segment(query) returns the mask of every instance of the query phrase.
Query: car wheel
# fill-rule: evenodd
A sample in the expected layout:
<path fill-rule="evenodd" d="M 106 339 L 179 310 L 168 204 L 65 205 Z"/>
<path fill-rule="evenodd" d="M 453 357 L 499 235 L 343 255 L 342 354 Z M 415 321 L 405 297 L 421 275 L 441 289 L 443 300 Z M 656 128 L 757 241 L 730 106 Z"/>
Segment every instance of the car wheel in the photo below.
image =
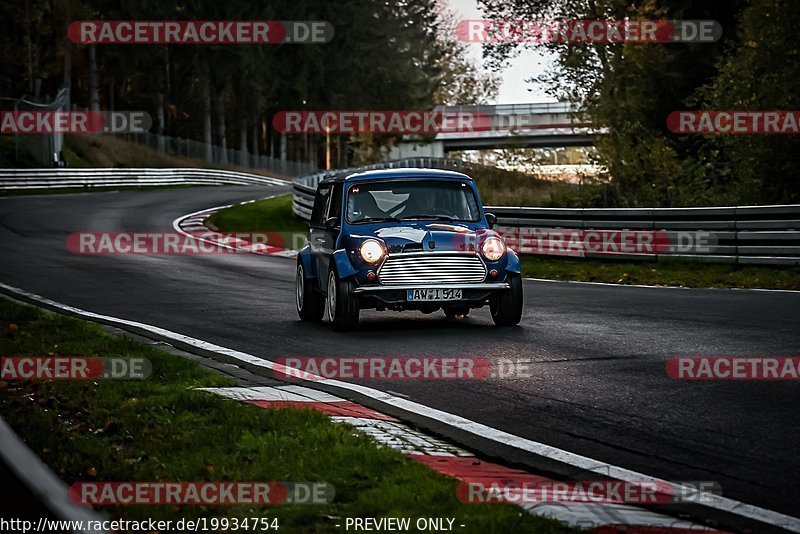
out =
<path fill-rule="evenodd" d="M 357 325 L 359 318 L 359 305 L 358 298 L 354 292 L 354 282 L 351 280 L 343 280 L 338 277 L 334 266 L 332 265 L 329 271 L 327 298 L 327 307 L 332 329 L 335 331 L 345 331 L 353 328 Z"/>
<path fill-rule="evenodd" d="M 296 274 L 296 305 L 299 318 L 304 321 L 317 321 L 321 320 L 324 313 L 324 300 L 321 295 L 305 277 L 302 263 L 298 262 Z"/>
<path fill-rule="evenodd" d="M 508 278 L 510 288 L 501 292 L 490 300 L 490 306 L 491 316 L 496 326 L 512 326 L 517 325 L 520 321 L 522 316 L 523 300 L 523 292 L 521 275 L 509 273 Z"/>

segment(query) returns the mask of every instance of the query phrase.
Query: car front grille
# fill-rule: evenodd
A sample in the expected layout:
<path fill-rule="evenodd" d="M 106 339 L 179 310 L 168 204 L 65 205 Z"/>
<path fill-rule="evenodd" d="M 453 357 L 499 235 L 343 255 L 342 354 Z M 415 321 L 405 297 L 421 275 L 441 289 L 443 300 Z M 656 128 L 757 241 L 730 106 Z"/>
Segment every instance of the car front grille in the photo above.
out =
<path fill-rule="evenodd" d="M 413 284 L 417 285 L 451 283 L 455 284 L 484 282 L 486 275 L 486 266 L 477 255 L 457 253 L 453 254 L 431 253 L 411 254 L 407 253 L 388 256 L 378 271 L 379 279 L 382 285 L 396 285 Z"/>

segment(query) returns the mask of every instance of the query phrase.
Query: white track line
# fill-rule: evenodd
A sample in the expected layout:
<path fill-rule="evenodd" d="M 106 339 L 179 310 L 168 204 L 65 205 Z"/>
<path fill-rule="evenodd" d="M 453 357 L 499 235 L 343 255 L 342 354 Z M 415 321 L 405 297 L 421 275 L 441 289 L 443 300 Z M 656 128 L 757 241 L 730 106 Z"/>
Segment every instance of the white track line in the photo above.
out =
<path fill-rule="evenodd" d="M 324 380 L 326 385 L 351 391 L 480 437 L 602 476 L 624 481 L 637 482 L 647 481 L 671 487 L 675 494 L 692 494 L 696 489 L 686 487 L 551 446 L 512 434 L 463 417 L 430 407 L 365 386 L 336 380 Z M 60 303 L 15 287 L 0 283 L 0 289 L 82 317 L 136 328 L 200 349 L 217 353 L 256 366 L 271 370 L 277 366 L 274 362 L 243 352 L 228 348 L 148 324 L 95 313 Z M 697 493 L 698 499 L 703 502 L 703 506 L 800 533 L 800 518 L 791 516 L 709 493 Z M 286 367 L 278 365 L 282 370 Z"/>
<path fill-rule="evenodd" d="M 286 250 L 268 254 L 252 250 L 230 245 L 226 243 L 217 241 L 189 233 L 182 227 L 184 222 L 189 219 L 196 218 L 200 220 L 204 219 L 203 215 L 237 205 L 242 205 L 254 202 L 257 200 L 266 200 L 285 195 L 284 193 L 242 202 L 236 204 L 222 205 L 197 211 L 181 216 L 174 220 L 172 224 L 175 231 L 189 237 L 231 250 L 265 256 L 274 256 L 292 259 L 296 258 L 296 251 Z M 203 227 L 204 230 L 212 231 L 206 227 Z"/>

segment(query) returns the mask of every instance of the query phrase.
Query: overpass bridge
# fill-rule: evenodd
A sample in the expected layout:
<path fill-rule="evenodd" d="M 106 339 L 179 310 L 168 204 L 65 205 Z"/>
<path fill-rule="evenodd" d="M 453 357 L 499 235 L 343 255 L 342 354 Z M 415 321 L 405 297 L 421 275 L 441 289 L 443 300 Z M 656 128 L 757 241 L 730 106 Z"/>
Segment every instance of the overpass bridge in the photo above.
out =
<path fill-rule="evenodd" d="M 488 130 L 438 133 L 430 143 L 421 139 L 407 138 L 392 150 L 391 159 L 425 156 L 442 157 L 448 152 L 455 151 L 506 148 L 536 148 L 590 146 L 594 145 L 596 135 L 604 132 L 604 129 L 593 125 L 573 104 L 565 102 L 541 103 L 459 106 L 442 106 L 435 109 L 450 113 L 467 113 L 482 114 L 490 117 L 493 127 Z"/>

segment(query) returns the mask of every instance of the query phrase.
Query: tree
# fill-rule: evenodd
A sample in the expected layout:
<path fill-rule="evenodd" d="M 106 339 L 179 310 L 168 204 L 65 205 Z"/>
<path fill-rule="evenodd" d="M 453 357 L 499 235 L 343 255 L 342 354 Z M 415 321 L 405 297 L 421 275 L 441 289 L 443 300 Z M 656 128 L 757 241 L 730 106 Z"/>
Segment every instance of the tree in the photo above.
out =
<path fill-rule="evenodd" d="M 480 0 L 491 18 L 508 19 L 532 18 L 597 19 L 711 19 L 719 21 L 724 29 L 723 38 L 715 44 L 654 44 L 632 43 L 610 45 L 566 44 L 547 45 L 556 55 L 555 68 L 538 81 L 547 83 L 553 96 L 578 102 L 596 124 L 607 127 L 609 133 L 598 140 L 599 161 L 609 169 L 619 201 L 625 205 L 666 206 L 745 202 L 773 202 L 797 197 L 790 175 L 797 173 L 795 138 L 756 137 L 716 138 L 672 134 L 666 127 L 666 118 L 671 111 L 696 108 L 732 109 L 757 105 L 772 109 L 797 109 L 797 45 L 791 42 L 792 29 L 800 23 L 796 5 L 788 0 L 710 0 L 698 3 L 687 0 L 524 0 Z M 484 52 L 489 64 L 498 69 L 520 48 L 513 44 L 487 45 Z M 742 94 L 754 92 L 755 98 L 745 99 Z M 767 68 L 772 74 L 764 79 Z"/>
<path fill-rule="evenodd" d="M 441 81 L 435 95 L 435 102 L 440 105 L 464 105 L 487 104 L 496 99 L 499 89 L 500 81 L 498 76 L 491 72 L 485 71 L 470 58 L 467 46 L 457 38 L 456 27 L 458 22 L 456 14 L 446 3 L 442 2 L 437 5 L 439 24 L 438 40 L 442 50 L 438 65 L 441 71 Z"/>
<path fill-rule="evenodd" d="M 743 12 L 739 24 L 737 45 L 719 61 L 719 71 L 712 82 L 698 92 L 698 98 L 708 109 L 800 110 L 800 45 L 793 36 L 800 21 L 800 4 L 790 0 L 753 0 Z M 769 203 L 800 203 L 800 184 L 796 178 L 800 173 L 800 135 L 737 135 L 733 136 L 718 136 L 709 140 L 702 150 L 707 160 L 716 162 L 717 167 L 709 171 L 721 182 L 730 187 L 736 187 L 738 195 L 749 198 L 757 198 Z"/>
<path fill-rule="evenodd" d="M 64 29 L 71 20 L 244 20 L 329 21 L 336 31 L 332 41 L 325 44 L 213 45 L 95 45 L 93 61 L 86 45 L 75 45 L 72 64 L 73 102 L 85 108 L 94 102 L 102 110 L 114 103 L 115 108 L 148 111 L 164 134 L 210 142 L 216 133 L 217 141 L 259 153 L 267 142 L 262 127 L 276 111 L 296 109 L 421 109 L 433 107 L 443 78 L 444 52 L 439 39 L 436 0 L 357 0 L 341 3 L 312 0 L 274 2 L 267 0 L 112 0 L 14 0 L 1 6 L 0 51 L 11 67 L 0 76 L 0 90 L 6 96 L 19 96 L 39 88 L 42 95 L 54 95 L 63 81 Z M 288 143 L 288 153 L 306 161 L 315 143 L 293 137 Z M 342 143 L 341 160 L 348 155 L 348 144 Z"/>

